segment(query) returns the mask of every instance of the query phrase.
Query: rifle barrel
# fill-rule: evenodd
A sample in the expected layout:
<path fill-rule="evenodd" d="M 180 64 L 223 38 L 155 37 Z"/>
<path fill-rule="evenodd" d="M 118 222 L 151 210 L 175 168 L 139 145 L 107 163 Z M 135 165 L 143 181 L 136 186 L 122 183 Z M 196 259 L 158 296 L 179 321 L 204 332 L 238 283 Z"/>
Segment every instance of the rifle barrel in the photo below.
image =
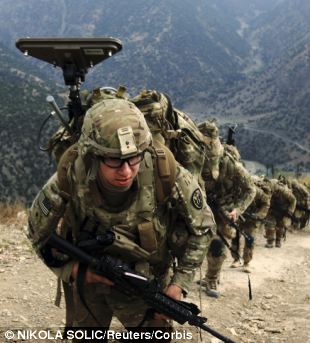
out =
<path fill-rule="evenodd" d="M 223 335 L 211 328 L 206 324 L 202 324 L 198 326 L 205 331 L 209 332 L 212 335 L 222 341 L 226 343 L 234 343 L 236 342 L 227 337 Z"/>

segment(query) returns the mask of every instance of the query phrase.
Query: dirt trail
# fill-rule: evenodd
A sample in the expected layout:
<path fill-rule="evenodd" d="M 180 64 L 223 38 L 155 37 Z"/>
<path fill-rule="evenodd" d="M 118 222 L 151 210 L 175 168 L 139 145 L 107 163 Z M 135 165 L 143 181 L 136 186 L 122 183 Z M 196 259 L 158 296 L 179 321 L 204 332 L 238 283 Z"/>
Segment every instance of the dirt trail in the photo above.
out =
<path fill-rule="evenodd" d="M 208 317 L 208 324 L 214 328 L 238 342 L 262 342 L 271 343 L 275 342 L 300 343 L 310 342 L 310 230 L 301 232 L 289 233 L 287 239 L 282 248 L 264 249 L 264 240 L 261 233 L 258 238 L 252 267 L 253 271 L 251 277 L 253 300 L 248 301 L 248 276 L 239 269 L 230 269 L 231 258 L 226 259 L 220 285 L 222 296 L 218 299 L 209 298 L 202 292 L 203 315 Z M 7 329 L 26 328 L 36 329 L 49 327 L 59 328 L 64 326 L 64 314 L 63 303 L 60 309 L 54 306 L 56 283 L 55 277 L 33 253 L 25 235 L 23 227 L 24 219 L 18 224 L 0 225 L 0 343 L 10 342 L 4 338 L 4 333 Z M 194 302 L 199 305 L 199 287 L 194 283 L 191 293 L 187 300 Z M 203 333 L 202 342 L 220 342 L 208 334 Z M 196 332 L 192 340 L 176 340 L 176 342 L 197 342 L 199 336 Z M 33 342 L 36 340 L 25 340 L 25 342 Z M 202 274 L 205 270 L 205 263 L 202 269 Z M 196 278 L 200 276 L 198 272 Z"/>

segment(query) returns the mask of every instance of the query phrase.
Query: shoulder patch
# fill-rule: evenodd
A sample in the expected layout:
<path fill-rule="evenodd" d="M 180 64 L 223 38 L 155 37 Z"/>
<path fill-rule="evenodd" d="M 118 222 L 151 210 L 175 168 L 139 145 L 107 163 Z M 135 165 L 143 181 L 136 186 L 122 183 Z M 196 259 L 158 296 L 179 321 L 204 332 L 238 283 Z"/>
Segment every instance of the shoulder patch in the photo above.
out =
<path fill-rule="evenodd" d="M 203 205 L 203 197 L 200 189 L 198 187 L 193 193 L 191 197 L 191 201 L 193 205 L 196 209 L 202 209 Z"/>
<path fill-rule="evenodd" d="M 48 216 L 52 208 L 52 206 L 49 200 L 45 195 L 44 192 L 41 192 L 38 199 L 38 203 L 41 210 L 45 216 Z"/>

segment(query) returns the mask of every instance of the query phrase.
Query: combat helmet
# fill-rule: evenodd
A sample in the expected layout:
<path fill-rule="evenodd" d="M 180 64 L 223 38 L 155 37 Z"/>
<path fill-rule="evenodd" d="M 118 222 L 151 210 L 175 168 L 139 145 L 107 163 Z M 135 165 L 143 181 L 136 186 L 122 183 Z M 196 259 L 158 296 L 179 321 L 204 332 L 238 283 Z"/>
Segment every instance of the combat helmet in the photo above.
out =
<path fill-rule="evenodd" d="M 83 159 L 86 155 L 97 156 L 103 156 L 124 159 L 134 156 L 143 152 L 151 144 L 152 140 L 151 133 L 142 113 L 134 104 L 124 99 L 106 99 L 98 103 L 88 110 L 85 116 L 80 137 L 78 143 L 79 154 Z"/>
<path fill-rule="evenodd" d="M 161 132 L 166 129 L 171 129 L 170 124 L 167 117 L 168 113 L 172 112 L 172 108 L 171 103 L 168 96 L 155 90 L 142 90 L 138 95 L 131 99 L 131 100 L 139 109 L 144 115 L 152 133 L 155 134 Z"/>
<path fill-rule="evenodd" d="M 256 187 L 258 187 L 264 191 L 264 193 L 270 195 L 271 193 L 271 186 L 269 180 L 264 176 L 255 175 L 251 175 L 252 180 L 253 180 Z"/>
<path fill-rule="evenodd" d="M 292 184 L 290 179 L 289 178 L 284 176 L 285 175 L 280 174 L 278 177 L 278 181 L 280 184 L 288 186 L 290 188 L 292 188 Z"/>

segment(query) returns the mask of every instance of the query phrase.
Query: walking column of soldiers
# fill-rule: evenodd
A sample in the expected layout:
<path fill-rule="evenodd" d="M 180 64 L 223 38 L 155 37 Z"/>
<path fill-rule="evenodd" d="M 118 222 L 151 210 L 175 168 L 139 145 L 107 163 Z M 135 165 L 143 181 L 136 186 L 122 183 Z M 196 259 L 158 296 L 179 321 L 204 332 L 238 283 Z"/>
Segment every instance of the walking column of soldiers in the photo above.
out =
<path fill-rule="evenodd" d="M 218 288 L 222 266 L 229 248 L 233 257 L 232 267 L 240 266 L 240 236 L 246 238 L 242 255 L 244 272 L 251 273 L 250 262 L 253 257 L 256 231 L 264 225 L 266 230 L 267 248 L 280 247 L 286 232 L 290 225 L 301 230 L 309 221 L 310 198 L 308 190 L 296 180 L 291 181 L 283 177 L 270 180 L 265 177 L 251 176 L 242 164 L 239 152 L 234 146 L 220 141 L 218 129 L 213 121 L 207 121 L 197 125 L 184 113 L 174 108 L 168 95 L 155 91 L 143 91 L 132 99 L 127 99 L 123 93 L 97 89 L 88 99 L 88 110 L 81 128 L 81 137 L 72 137 L 57 133 L 51 140 L 52 152 L 58 164 L 57 171 L 44 186 L 35 199 L 29 213 L 29 236 L 38 254 L 57 276 L 63 281 L 67 308 L 67 326 L 77 327 L 109 327 L 113 314 L 127 327 L 160 327 L 171 330 L 171 323 L 165 316 L 158 314 L 153 318 L 145 318 L 146 305 L 141 299 L 126 296 L 113 287 L 111 280 L 95 274 L 89 269 L 81 271 L 78 262 L 45 247 L 47 236 L 54 231 L 60 232 L 66 239 L 80 246 L 93 240 L 94 235 L 103 234 L 110 230 L 121 239 L 119 243 L 104 251 L 129 263 L 138 272 L 158 281 L 167 295 L 178 301 L 191 289 L 195 270 L 199 268 L 206 254 L 208 264 L 205 277 L 200 281 L 208 296 L 216 297 L 220 295 Z M 77 285 L 81 277 L 85 283 L 83 301 L 80 296 Z M 102 251 L 96 249 L 94 256 L 99 258 Z"/>
<path fill-rule="evenodd" d="M 207 252 L 207 268 L 205 278 L 198 282 L 205 287 L 206 294 L 211 297 L 219 297 L 218 287 L 222 265 L 227 256 L 228 248 L 233 258 L 232 269 L 240 266 L 240 260 L 243 260 L 242 270 L 247 273 L 251 273 L 250 262 L 252 260 L 255 243 L 255 236 L 258 230 L 265 230 L 266 248 L 281 247 L 282 242 L 286 235 L 286 230 L 291 227 L 301 229 L 305 227 L 309 221 L 310 203 L 310 194 L 306 186 L 294 179 L 289 180 L 282 176 L 277 179 L 270 179 L 250 174 L 245 168 L 241 161 L 241 157 L 233 142 L 221 143 L 218 128 L 213 120 L 208 120 L 197 125 L 184 113 L 172 107 L 168 96 L 154 91 L 143 91 L 132 100 L 144 114 L 154 136 L 157 137 L 169 147 L 179 162 L 196 176 L 207 195 L 207 201 L 214 215 L 217 227 L 216 235 L 212 239 Z M 242 256 L 240 250 L 240 236 L 244 236 L 244 246 Z M 202 158 L 203 152 L 197 148 L 204 142 L 204 158 Z"/>

